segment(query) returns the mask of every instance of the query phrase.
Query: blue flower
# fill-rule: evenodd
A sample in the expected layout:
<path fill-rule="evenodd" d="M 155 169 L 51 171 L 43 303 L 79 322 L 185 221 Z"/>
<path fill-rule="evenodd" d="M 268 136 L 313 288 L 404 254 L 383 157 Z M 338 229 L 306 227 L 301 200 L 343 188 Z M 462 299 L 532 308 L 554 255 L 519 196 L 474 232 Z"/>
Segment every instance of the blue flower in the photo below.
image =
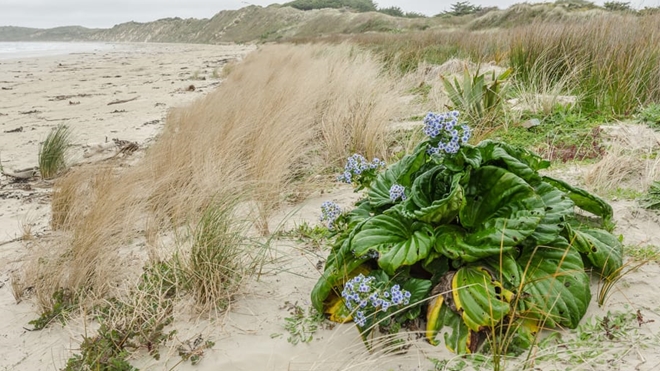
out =
<path fill-rule="evenodd" d="M 381 307 L 383 311 L 387 311 L 388 307 L 389 309 L 390 304 L 391 303 L 385 300 L 383 300 Z"/>
<path fill-rule="evenodd" d="M 325 201 L 321 206 L 321 214 L 320 221 L 326 221 L 329 229 L 332 229 L 336 220 L 342 213 L 341 207 L 337 204 L 331 201 Z"/>
<path fill-rule="evenodd" d="M 393 184 L 389 191 L 390 201 L 395 202 L 400 199 L 404 202 L 406 200 L 405 189 L 403 186 L 397 184 Z"/>

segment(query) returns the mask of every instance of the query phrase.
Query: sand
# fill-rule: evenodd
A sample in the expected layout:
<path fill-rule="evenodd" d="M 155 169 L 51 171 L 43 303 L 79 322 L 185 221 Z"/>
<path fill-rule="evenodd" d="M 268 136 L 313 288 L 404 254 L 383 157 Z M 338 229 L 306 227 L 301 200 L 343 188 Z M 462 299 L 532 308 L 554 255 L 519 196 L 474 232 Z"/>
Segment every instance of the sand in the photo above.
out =
<path fill-rule="evenodd" d="M 136 142 L 141 153 L 158 136 L 168 108 L 183 105 L 207 93 L 222 80 L 213 76 L 228 61 L 242 58 L 253 47 L 155 44 L 124 44 L 111 50 L 61 56 L 0 61 L 0 157 L 6 173 L 36 166 L 39 142 L 58 124 L 68 124 L 74 131 L 73 163 L 99 162 L 118 153 L 112 138 Z M 326 259 L 327 251 L 315 250 L 297 240 L 272 241 L 272 262 L 265 267 L 262 275 L 248 282 L 227 313 L 214 321 L 197 318 L 191 311 L 179 310 L 173 328 L 179 331 L 158 362 L 141 352 L 131 360 L 136 367 L 148 370 L 190 369 L 203 370 L 434 370 L 430 359 L 451 360 L 450 367 L 463 361 L 440 346 L 435 348 L 413 334 L 401 334 L 412 345 L 404 355 L 368 353 L 351 323 L 320 329 L 309 344 L 290 344 L 284 325 L 293 304 L 309 308 L 309 294 L 320 274 L 316 267 Z M 4 175 L 0 180 L 0 370 L 56 370 L 62 368 L 79 345 L 83 335 L 92 333 L 95 322 L 80 315 L 71 319 L 66 326 L 56 323 L 41 331 L 29 331 L 28 322 L 37 317 L 37 308 L 30 298 L 17 303 L 12 294 L 10 275 L 21 266 L 31 246 L 48 236 L 50 182 L 35 179 L 25 182 L 14 182 Z M 598 350 L 568 365 L 559 361 L 547 360 L 536 363 L 539 370 L 660 370 L 660 298 L 657 294 L 660 266 L 653 261 L 623 278 L 602 309 L 594 301 L 599 282 L 593 282 L 594 299 L 583 322 L 594 321 L 610 312 L 641 312 L 646 323 L 611 341 L 584 344 L 573 351 Z M 626 246 L 660 245 L 660 219 L 657 214 L 641 209 L 633 201 L 615 201 L 617 235 L 622 234 Z M 332 199 L 347 208 L 359 197 L 350 187 L 337 185 L 318 191 L 301 204 L 282 209 L 269 224 L 286 230 L 305 222 L 311 225 L 317 224 L 321 202 Z M 181 361 L 176 352 L 176 345 L 199 336 L 216 342 L 196 367 Z M 586 169 L 571 168 L 558 171 L 557 175 L 580 179 Z M 566 358 L 569 348 L 540 348 L 538 355 L 554 353 Z M 505 369 L 520 370 L 520 361 L 511 358 Z M 570 331 L 560 331 L 567 340 L 571 338 Z M 34 238 L 23 242 L 22 237 Z"/>

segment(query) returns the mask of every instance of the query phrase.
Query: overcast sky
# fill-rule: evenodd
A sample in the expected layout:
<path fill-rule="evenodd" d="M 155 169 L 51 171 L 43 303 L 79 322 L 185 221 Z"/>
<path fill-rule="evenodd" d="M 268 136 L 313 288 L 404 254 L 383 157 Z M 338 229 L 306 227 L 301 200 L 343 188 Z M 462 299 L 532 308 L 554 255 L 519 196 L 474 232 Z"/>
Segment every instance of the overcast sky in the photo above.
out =
<path fill-rule="evenodd" d="M 196 18 L 209 18 L 221 10 L 236 9 L 252 4 L 266 6 L 274 2 L 267 0 L 251 0 L 247 1 L 235 0 L 0 0 L 0 26 L 12 25 L 16 26 L 46 28 L 68 25 L 80 25 L 93 28 L 108 28 L 116 24 L 130 21 L 147 22 L 167 17 Z M 414 11 L 429 15 L 434 15 L 448 9 L 449 5 L 459 0 L 444 1 L 440 0 L 375 0 L 379 7 L 397 6 L 406 11 Z M 521 2 L 524 0 L 473 0 L 472 3 L 484 6 L 497 6 L 505 8 L 512 4 Z M 660 0 L 626 0 L 637 6 L 660 6 Z M 602 4 L 602 0 L 595 3 Z"/>

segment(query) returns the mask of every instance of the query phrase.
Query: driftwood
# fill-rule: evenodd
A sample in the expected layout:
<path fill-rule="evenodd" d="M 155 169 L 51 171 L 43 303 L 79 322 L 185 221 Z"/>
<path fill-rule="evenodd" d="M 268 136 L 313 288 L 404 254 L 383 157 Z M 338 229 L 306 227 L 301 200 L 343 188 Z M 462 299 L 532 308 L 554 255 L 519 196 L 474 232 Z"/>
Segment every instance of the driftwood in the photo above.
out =
<path fill-rule="evenodd" d="M 120 104 L 130 102 L 138 99 L 140 97 L 138 96 L 128 99 L 120 100 L 117 100 L 113 101 L 107 104 L 108 105 Z"/>
<path fill-rule="evenodd" d="M 10 177 L 19 180 L 25 180 L 34 177 L 39 174 L 39 170 L 37 166 L 32 168 L 24 169 L 16 171 L 12 173 L 9 173 L 2 171 L 2 174 L 8 177 Z"/>
<path fill-rule="evenodd" d="M 23 127 L 22 126 L 14 129 L 4 131 L 4 133 L 16 133 L 21 132 L 23 131 Z"/>

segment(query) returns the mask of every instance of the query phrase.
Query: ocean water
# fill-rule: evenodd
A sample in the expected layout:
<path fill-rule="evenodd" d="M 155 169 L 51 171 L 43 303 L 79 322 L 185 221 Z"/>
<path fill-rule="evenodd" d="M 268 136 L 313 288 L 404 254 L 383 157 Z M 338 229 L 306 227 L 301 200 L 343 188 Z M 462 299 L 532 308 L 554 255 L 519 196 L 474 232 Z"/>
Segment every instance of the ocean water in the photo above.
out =
<path fill-rule="evenodd" d="M 74 53 L 91 52 L 115 48 L 113 44 L 105 43 L 75 42 L 0 42 L 0 60 L 15 59 L 19 58 L 64 55 Z"/>

